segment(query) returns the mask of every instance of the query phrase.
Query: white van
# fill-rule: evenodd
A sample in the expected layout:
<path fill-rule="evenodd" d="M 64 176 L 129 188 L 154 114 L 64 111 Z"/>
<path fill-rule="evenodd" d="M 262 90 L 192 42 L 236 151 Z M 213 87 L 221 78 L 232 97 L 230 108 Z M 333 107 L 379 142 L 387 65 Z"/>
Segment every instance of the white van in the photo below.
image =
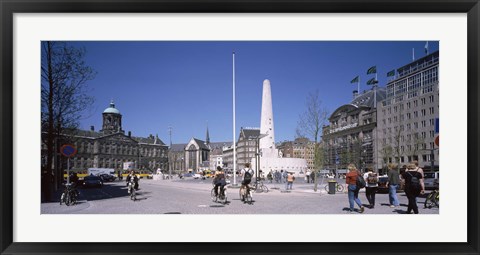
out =
<path fill-rule="evenodd" d="M 437 171 L 435 172 L 424 172 L 424 181 L 425 189 L 439 189 L 439 172 Z"/>

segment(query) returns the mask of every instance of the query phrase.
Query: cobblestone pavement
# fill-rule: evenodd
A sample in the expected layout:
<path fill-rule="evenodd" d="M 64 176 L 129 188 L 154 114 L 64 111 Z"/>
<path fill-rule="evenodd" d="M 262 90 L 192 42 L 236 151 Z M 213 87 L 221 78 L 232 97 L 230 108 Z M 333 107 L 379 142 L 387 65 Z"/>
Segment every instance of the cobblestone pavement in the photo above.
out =
<path fill-rule="evenodd" d="M 212 188 L 211 179 L 203 180 L 186 179 L 182 180 L 147 180 L 141 179 L 138 193 L 137 201 L 130 201 L 125 182 L 118 182 L 107 183 L 101 188 L 80 189 L 79 204 L 71 206 L 60 205 L 58 201 L 41 204 L 41 214 L 48 214 L 348 214 L 348 198 L 346 193 L 328 194 L 323 187 L 327 184 L 322 181 L 318 186 L 318 191 L 313 191 L 313 184 L 304 183 L 303 180 L 297 181 L 293 184 L 293 190 L 285 192 L 285 184 L 266 183 L 270 190 L 268 193 L 253 193 L 253 204 L 245 204 L 240 200 L 238 187 L 228 186 L 228 204 L 213 203 L 210 197 L 210 192 Z M 407 212 L 407 199 L 404 193 L 398 193 L 401 206 L 394 208 L 389 208 L 388 194 L 376 194 L 376 205 L 374 209 L 366 208 L 364 214 L 402 214 Z M 418 197 L 418 205 L 420 214 L 439 214 L 439 208 L 424 209 L 423 204 L 426 198 Z M 361 191 L 359 197 L 363 204 L 368 204 L 365 193 Z M 58 193 L 55 197 L 59 197 Z"/>

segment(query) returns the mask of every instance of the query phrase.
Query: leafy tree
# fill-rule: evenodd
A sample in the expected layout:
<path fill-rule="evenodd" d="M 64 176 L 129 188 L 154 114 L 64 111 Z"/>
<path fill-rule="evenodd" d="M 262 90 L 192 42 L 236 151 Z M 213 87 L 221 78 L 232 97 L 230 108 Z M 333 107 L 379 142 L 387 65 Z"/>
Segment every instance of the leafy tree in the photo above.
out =
<path fill-rule="evenodd" d="M 76 130 L 78 126 L 83 112 L 93 103 L 93 98 L 87 94 L 87 82 L 95 77 L 96 73 L 92 68 L 86 65 L 84 61 L 85 53 L 85 49 L 80 49 L 70 46 L 65 42 L 57 42 L 45 41 L 41 43 L 42 56 L 41 63 L 41 112 L 42 140 L 46 147 L 46 163 L 43 170 L 42 190 L 47 201 L 50 200 L 50 194 L 53 189 L 52 182 L 52 172 L 54 155 L 55 143 L 58 137 L 67 130 Z M 57 168 L 56 178 L 63 176 L 63 171 Z"/>

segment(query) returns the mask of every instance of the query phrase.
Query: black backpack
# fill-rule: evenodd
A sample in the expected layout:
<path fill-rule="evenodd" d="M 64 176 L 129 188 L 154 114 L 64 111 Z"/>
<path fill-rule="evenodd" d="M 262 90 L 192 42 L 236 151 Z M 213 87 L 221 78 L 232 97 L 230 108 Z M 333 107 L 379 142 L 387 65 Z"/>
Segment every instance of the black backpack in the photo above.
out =
<path fill-rule="evenodd" d="M 420 190 L 421 188 L 421 186 L 419 178 L 414 175 L 411 174 L 410 171 L 407 171 L 407 172 L 411 177 L 409 185 L 412 190 Z"/>
<path fill-rule="evenodd" d="M 246 180 L 251 180 L 252 176 L 252 174 L 251 174 L 249 169 L 245 171 L 244 178 Z"/>
<path fill-rule="evenodd" d="M 357 188 L 359 189 L 364 188 L 366 187 L 366 183 L 363 177 L 360 173 L 357 173 L 356 184 Z"/>

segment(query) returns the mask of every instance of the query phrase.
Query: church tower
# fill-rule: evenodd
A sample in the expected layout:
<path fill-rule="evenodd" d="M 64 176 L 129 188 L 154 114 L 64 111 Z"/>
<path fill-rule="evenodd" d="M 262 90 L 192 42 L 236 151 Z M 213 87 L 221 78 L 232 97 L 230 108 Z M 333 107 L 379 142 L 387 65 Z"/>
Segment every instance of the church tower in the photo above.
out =
<path fill-rule="evenodd" d="M 208 126 L 207 124 L 206 137 L 205 144 L 208 146 L 210 144 L 210 140 Z"/>
<path fill-rule="evenodd" d="M 103 123 L 101 132 L 106 135 L 120 132 L 123 133 L 121 119 L 122 121 L 122 116 L 119 111 L 120 110 L 116 109 L 113 100 L 112 100 L 109 107 L 105 109 L 103 113 L 102 112 L 103 118 Z"/>

